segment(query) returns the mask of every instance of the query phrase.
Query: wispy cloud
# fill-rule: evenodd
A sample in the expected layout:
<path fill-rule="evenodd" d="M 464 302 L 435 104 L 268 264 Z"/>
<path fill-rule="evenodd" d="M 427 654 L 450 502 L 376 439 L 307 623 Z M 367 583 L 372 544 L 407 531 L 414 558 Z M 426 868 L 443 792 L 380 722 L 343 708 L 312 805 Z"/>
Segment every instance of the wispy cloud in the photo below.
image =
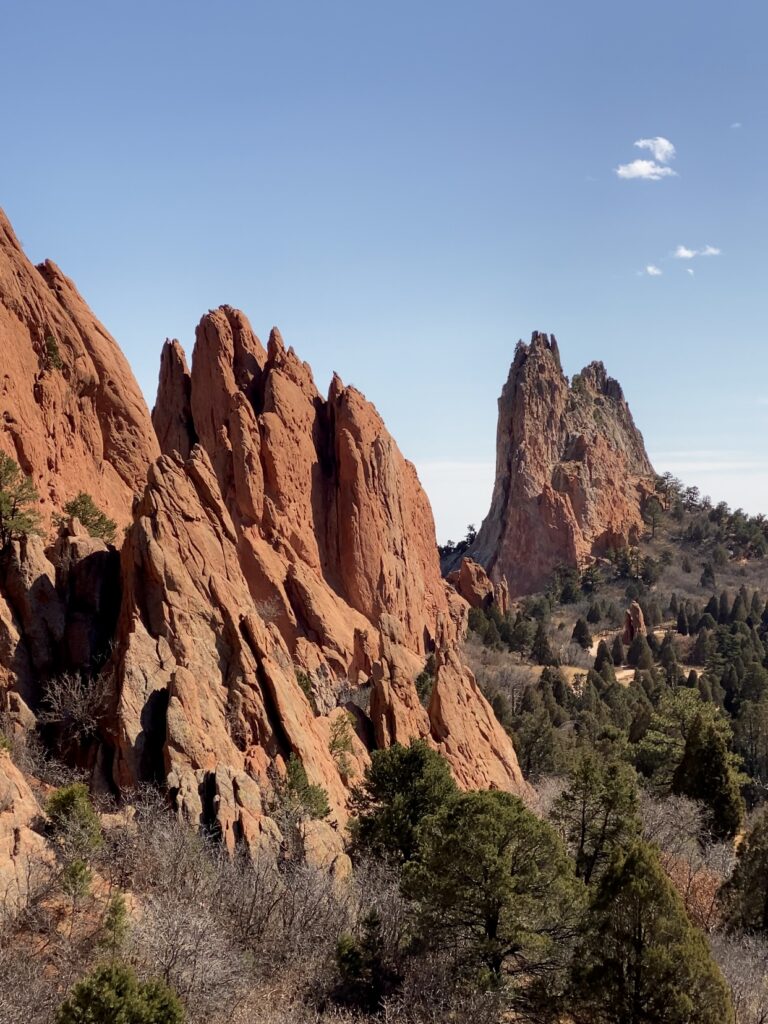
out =
<path fill-rule="evenodd" d="M 652 264 L 646 265 L 645 272 L 647 275 L 652 277 L 661 276 L 663 272 L 658 266 Z"/>
<path fill-rule="evenodd" d="M 691 276 L 694 276 L 695 271 L 691 268 L 685 268 L 687 273 Z"/>
<path fill-rule="evenodd" d="M 618 177 L 626 180 L 635 179 L 640 179 L 656 181 L 671 176 L 678 176 L 672 168 L 660 164 L 652 160 L 637 159 L 629 163 L 620 165 L 614 170 Z"/>
<path fill-rule="evenodd" d="M 737 121 L 732 123 L 731 123 L 730 127 L 733 129 L 738 129 L 742 127 L 742 123 Z"/>
<path fill-rule="evenodd" d="M 652 153 L 654 160 L 660 163 L 666 164 L 676 157 L 676 150 L 671 141 L 663 137 L 657 136 L 657 137 L 646 139 L 640 139 L 634 142 L 635 147 L 648 150 Z"/>
<path fill-rule="evenodd" d="M 707 245 L 701 249 L 693 249 L 679 244 L 672 255 L 677 259 L 690 260 L 698 256 L 717 256 L 721 254 L 721 249 L 715 246 Z"/>

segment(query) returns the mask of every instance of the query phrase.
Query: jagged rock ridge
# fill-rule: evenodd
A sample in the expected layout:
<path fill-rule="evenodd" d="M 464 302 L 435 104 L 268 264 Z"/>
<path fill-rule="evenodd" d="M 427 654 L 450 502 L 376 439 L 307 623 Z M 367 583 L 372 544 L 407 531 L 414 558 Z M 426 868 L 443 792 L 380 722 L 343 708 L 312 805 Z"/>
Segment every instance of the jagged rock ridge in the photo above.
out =
<path fill-rule="evenodd" d="M 494 581 L 506 579 L 513 597 L 543 588 L 557 565 L 578 566 L 591 557 L 603 555 L 611 549 L 636 542 L 642 527 L 642 504 L 652 491 L 654 472 L 618 381 L 608 376 L 602 362 L 593 362 L 569 383 L 562 369 L 556 339 L 535 331 L 529 345 L 518 343 L 509 375 L 498 402 L 496 473 L 491 508 L 467 554 L 483 565 Z"/>
<path fill-rule="evenodd" d="M 218 816 L 223 829 L 254 830 L 237 799 L 246 791 L 253 812 L 259 792 L 292 752 L 301 758 L 311 780 L 325 786 L 337 815 L 343 817 L 348 782 L 329 752 L 329 732 L 344 703 L 356 716 L 358 770 L 364 764 L 371 738 L 380 746 L 421 736 L 443 751 L 463 785 L 524 789 L 512 746 L 456 652 L 467 608 L 440 576 L 431 511 L 412 465 L 403 458 L 370 402 L 335 376 L 325 400 L 316 389 L 310 370 L 273 330 L 265 350 L 241 312 L 222 306 L 201 319 L 190 371 L 178 342 L 166 343 L 153 419 L 165 453 L 150 471 L 148 485 L 123 549 L 124 598 L 116 660 L 120 691 L 113 775 L 122 788 L 160 770 L 192 817 Z M 429 653 L 435 654 L 435 679 L 428 708 L 422 707 L 413 684 Z M 370 695 L 369 714 L 362 714 L 354 694 Z"/>
<path fill-rule="evenodd" d="M 186 818 L 219 831 L 227 845 L 271 842 L 275 831 L 264 803 L 291 753 L 301 760 L 311 781 L 325 786 L 336 822 L 344 821 L 349 788 L 362 771 L 372 747 L 421 736 L 446 755 L 461 785 L 525 790 L 513 747 L 457 653 L 468 606 L 440 576 L 431 510 L 412 465 L 403 458 L 373 406 L 335 376 L 326 399 L 317 391 L 310 370 L 273 330 L 265 349 L 239 311 L 225 306 L 202 317 L 190 369 L 178 342 L 163 349 L 158 397 L 152 422 L 121 352 L 53 264 L 32 268 L 4 220 L 0 250 L 0 339 L 12 356 L 4 375 L 1 444 L 32 476 L 41 494 L 42 525 L 49 534 L 16 541 L 4 552 L 0 569 L 0 710 L 21 729 L 33 726 L 46 682 L 67 669 L 108 679 L 111 697 L 97 736 L 75 753 L 97 784 L 123 791 L 146 779 L 164 783 Z M 73 520 L 54 535 L 52 516 L 79 490 L 87 490 L 120 525 L 128 524 L 120 553 L 93 539 Z M 331 751 L 331 733 L 348 713 L 355 720 L 351 751 L 342 761 Z M 331 860 L 340 852 L 341 836 L 317 824 L 311 840 Z M 432 657 L 434 680 L 427 708 L 419 701 L 413 681 Z"/>

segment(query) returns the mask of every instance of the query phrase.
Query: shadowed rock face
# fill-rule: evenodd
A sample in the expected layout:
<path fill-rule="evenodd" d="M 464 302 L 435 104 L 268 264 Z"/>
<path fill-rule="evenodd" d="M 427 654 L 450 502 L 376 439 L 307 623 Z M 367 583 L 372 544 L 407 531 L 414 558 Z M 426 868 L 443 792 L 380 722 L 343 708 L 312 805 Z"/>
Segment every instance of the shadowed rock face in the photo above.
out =
<path fill-rule="evenodd" d="M 536 332 L 529 345 L 518 343 L 509 375 L 499 399 L 496 475 L 490 511 L 467 554 L 485 567 L 490 577 L 499 583 L 505 577 L 513 597 L 543 588 L 555 567 L 562 564 L 575 566 L 592 556 L 601 556 L 612 548 L 635 542 L 642 529 L 642 502 L 652 490 L 654 472 L 618 382 L 608 376 L 602 363 L 591 363 L 569 383 L 563 372 L 555 338 Z"/>
<path fill-rule="evenodd" d="M 148 466 L 160 453 L 146 405 L 129 366 L 115 342 L 89 309 L 70 280 L 50 260 L 36 267 L 25 256 L 5 215 L 0 210 L 0 350 L 4 359 L 0 375 L 0 448 L 16 460 L 33 479 L 41 499 L 40 512 L 46 527 L 67 500 L 86 490 L 121 527 L 130 522 L 131 500 L 143 487 Z"/>

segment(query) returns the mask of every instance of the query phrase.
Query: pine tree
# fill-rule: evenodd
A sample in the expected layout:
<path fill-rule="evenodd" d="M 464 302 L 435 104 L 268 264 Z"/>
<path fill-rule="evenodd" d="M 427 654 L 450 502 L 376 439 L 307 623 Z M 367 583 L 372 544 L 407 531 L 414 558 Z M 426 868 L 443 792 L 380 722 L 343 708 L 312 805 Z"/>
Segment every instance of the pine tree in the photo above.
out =
<path fill-rule="evenodd" d="M 30 477 L 25 476 L 17 463 L 5 453 L 0 451 L 0 551 L 4 550 L 11 542 L 36 531 L 38 527 L 39 519 L 34 507 L 39 499 Z"/>
<path fill-rule="evenodd" d="M 538 624 L 531 649 L 531 657 L 537 664 L 545 666 L 553 666 L 557 664 L 557 661 L 552 650 L 544 621 L 540 620 Z"/>
<path fill-rule="evenodd" d="M 768 810 L 763 809 L 752 827 L 738 847 L 736 867 L 722 894 L 729 927 L 736 930 L 768 934 Z"/>
<path fill-rule="evenodd" d="M 616 848 L 626 844 L 638 831 L 636 773 L 627 765 L 618 761 L 607 761 L 595 751 L 591 750 L 580 755 L 569 774 L 567 787 L 555 803 L 551 819 L 565 839 L 575 860 L 576 874 L 588 884 L 595 880 L 601 868 Z"/>
<path fill-rule="evenodd" d="M 620 634 L 617 634 L 614 639 L 611 650 L 611 655 L 614 666 L 620 667 L 625 663 L 626 655 L 623 643 Z"/>
<path fill-rule="evenodd" d="M 743 594 L 740 591 L 736 596 L 729 617 L 731 623 L 740 622 L 746 622 L 748 615 L 747 605 L 746 605 Z"/>
<path fill-rule="evenodd" d="M 685 609 L 681 607 L 678 612 L 677 621 L 677 631 L 680 635 L 687 636 L 689 633 L 689 627 L 687 615 Z"/>
<path fill-rule="evenodd" d="M 451 948 L 457 952 L 459 964 L 471 978 L 484 975 L 489 982 L 498 982 L 504 977 L 522 979 L 521 996 L 532 976 L 550 971 L 561 961 L 562 946 L 580 917 L 584 888 L 576 879 L 565 848 L 552 827 L 526 809 L 521 801 L 505 791 L 468 791 L 425 820 L 419 835 L 419 855 L 406 865 L 403 877 L 403 891 L 415 904 L 418 933 L 424 943 L 438 949 Z"/>
<path fill-rule="evenodd" d="M 160 981 L 140 984 L 131 968 L 117 963 L 111 963 L 97 968 L 83 980 L 75 985 L 56 1015 L 56 1024 L 183 1024 L 184 1014 L 182 1006 L 174 992 Z"/>
<path fill-rule="evenodd" d="M 726 591 L 723 591 L 720 596 L 718 611 L 718 621 L 721 625 L 729 623 L 731 607 L 728 595 Z"/>
<path fill-rule="evenodd" d="M 653 668 L 653 656 L 646 637 L 638 633 L 634 638 L 627 653 L 626 660 L 630 666 L 643 670 L 649 670 Z"/>
<path fill-rule="evenodd" d="M 727 986 L 711 956 L 704 936 L 690 924 L 680 899 L 667 878 L 652 847 L 638 840 L 625 850 L 617 849 L 598 885 L 588 914 L 586 931 L 574 955 L 573 992 L 577 1020 L 599 1024 L 733 1024 L 734 1015 Z"/>
<path fill-rule="evenodd" d="M 65 516 L 60 517 L 62 521 L 67 517 L 77 518 L 92 537 L 98 538 L 111 545 L 115 539 L 117 524 L 98 508 L 93 498 L 85 492 L 79 492 L 76 497 L 72 499 L 64 505 Z"/>
<path fill-rule="evenodd" d="M 608 664 L 612 666 L 614 662 L 605 639 L 600 639 L 598 646 L 594 665 L 595 671 L 600 672 L 604 665 Z"/>
<path fill-rule="evenodd" d="M 355 816 L 350 827 L 355 851 L 400 863 L 408 861 L 415 853 L 417 845 L 417 830 L 425 817 L 436 812 L 455 797 L 457 789 L 446 760 L 422 740 L 414 740 L 406 747 L 398 743 L 384 750 L 374 751 L 361 783 L 352 793 L 352 808 Z"/>
<path fill-rule="evenodd" d="M 720 839 L 732 838 L 738 831 L 744 814 L 744 808 L 739 789 L 738 780 L 729 758 L 727 748 L 721 731 L 717 730 L 711 720 L 705 722 L 702 714 L 697 714 L 689 729 L 681 762 L 672 776 L 672 792 L 705 802 L 710 811 L 710 821 L 713 834 Z"/>
<path fill-rule="evenodd" d="M 596 624 L 601 621 L 602 615 L 600 607 L 597 602 L 592 602 L 589 607 L 586 617 L 587 624 Z"/>
<path fill-rule="evenodd" d="M 593 642 L 587 623 L 584 618 L 578 618 L 572 632 L 572 641 L 576 643 L 585 650 L 590 650 Z"/>

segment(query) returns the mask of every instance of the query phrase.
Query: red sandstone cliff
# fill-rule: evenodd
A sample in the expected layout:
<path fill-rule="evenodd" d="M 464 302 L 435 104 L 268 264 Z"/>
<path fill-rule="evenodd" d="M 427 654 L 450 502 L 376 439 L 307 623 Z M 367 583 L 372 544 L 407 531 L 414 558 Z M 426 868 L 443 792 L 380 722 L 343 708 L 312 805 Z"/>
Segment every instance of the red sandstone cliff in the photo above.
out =
<path fill-rule="evenodd" d="M 326 400 L 317 392 L 310 370 L 273 330 L 265 350 L 240 312 L 224 306 L 206 315 L 199 324 L 190 373 L 178 342 L 165 345 L 154 422 L 166 453 L 153 468 L 123 551 L 124 596 L 116 659 L 119 693 L 114 778 L 121 787 L 158 773 L 167 780 L 184 811 L 194 818 L 216 817 L 222 828 L 257 838 L 263 823 L 260 792 L 292 752 L 302 760 L 311 780 L 326 787 L 336 816 L 343 820 L 348 782 L 329 751 L 330 724 L 353 694 L 370 695 L 370 728 L 378 746 L 422 736 L 445 754 L 462 784 L 525 790 L 512 745 L 455 652 L 467 607 L 440 577 L 431 511 L 412 465 L 403 458 L 372 405 L 335 376 Z M 436 651 L 436 678 L 428 708 L 420 703 L 413 683 L 430 651 Z M 355 758 L 358 777 L 367 757 L 365 722 L 359 718 Z M 297 671 L 309 682 L 310 695 L 297 684 Z"/>
<path fill-rule="evenodd" d="M 41 500 L 40 511 L 45 526 L 66 501 L 83 489 L 97 498 L 100 506 L 123 527 L 129 522 L 132 496 L 142 490 L 148 466 L 159 450 L 146 405 L 121 349 L 92 314 L 71 281 L 49 260 L 35 267 L 24 254 L 5 215 L 0 210 L 0 336 L 3 366 L 0 384 L 0 448 L 15 459 L 32 478 Z"/>
<path fill-rule="evenodd" d="M 50 263 L 36 270 L 24 257 L 6 221 L 0 230 L 0 340 L 11 356 L 3 381 L 0 443 L 32 477 L 40 493 L 43 524 L 78 490 L 86 490 L 127 530 L 120 555 L 71 522 L 47 548 L 43 536 L 13 541 L 0 563 L 0 707 L 20 729 L 34 723 L 45 682 L 67 670 L 95 674 L 109 650 L 110 701 L 98 736 L 76 754 L 101 782 L 127 789 L 147 779 L 164 783 L 187 819 L 219 828 L 226 844 L 257 845 L 275 836 L 265 801 L 291 753 L 301 760 L 311 781 L 325 787 L 336 820 L 345 820 L 348 789 L 360 776 L 372 746 L 422 737 L 445 754 L 461 784 L 526 791 L 512 745 L 457 653 L 468 606 L 440 576 L 431 509 L 412 465 L 404 459 L 373 406 L 335 376 L 326 399 L 317 391 L 310 370 L 273 330 L 265 349 L 241 312 L 225 306 L 202 317 L 190 369 L 179 343 L 167 343 L 162 354 L 158 398 L 151 422 L 125 359 L 66 278 Z M 350 711 L 355 719 L 351 753 L 341 762 L 330 749 L 333 724 Z M 435 678 L 427 708 L 420 704 L 413 681 L 434 653 Z M 340 836 L 324 833 L 313 838 L 327 853 L 340 854 Z"/>
<path fill-rule="evenodd" d="M 653 469 L 618 382 L 608 376 L 602 363 L 591 363 L 569 383 L 563 372 L 555 338 L 535 332 L 529 345 L 520 342 L 498 404 L 496 476 L 490 511 L 467 554 L 484 566 L 493 580 L 506 579 L 513 597 L 543 588 L 557 564 L 577 566 L 587 558 L 636 541 L 642 529 L 642 502 L 653 486 Z"/>

